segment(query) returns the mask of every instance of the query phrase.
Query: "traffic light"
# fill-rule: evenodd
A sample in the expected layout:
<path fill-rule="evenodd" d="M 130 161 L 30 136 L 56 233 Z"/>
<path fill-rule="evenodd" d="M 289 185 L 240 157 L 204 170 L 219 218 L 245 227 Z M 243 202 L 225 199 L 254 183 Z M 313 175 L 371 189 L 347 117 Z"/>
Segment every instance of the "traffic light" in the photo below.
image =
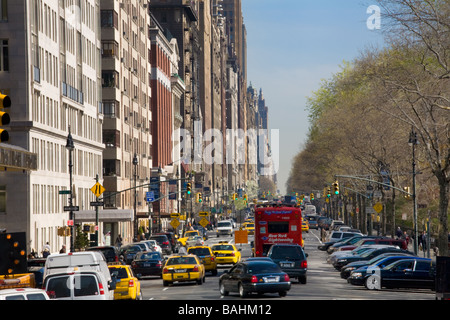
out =
<path fill-rule="evenodd" d="M 313 201 L 314 199 L 314 193 L 311 193 L 310 196 L 310 201 Z"/>
<path fill-rule="evenodd" d="M 11 105 L 11 100 L 9 96 L 2 94 L 0 94 L 0 126 L 4 126 L 9 124 L 10 122 L 10 118 L 9 114 L 4 111 L 4 108 L 9 108 Z M 9 140 L 9 132 L 2 128 L 0 128 L 0 142 L 10 141 Z"/>
<path fill-rule="evenodd" d="M 197 195 L 197 199 L 200 204 L 202 201 L 202 193 L 198 193 Z"/>
<path fill-rule="evenodd" d="M 191 184 L 192 183 L 187 183 L 187 187 L 186 191 L 187 189 L 187 194 L 190 195 L 192 193 Z"/>
<path fill-rule="evenodd" d="M 409 200 L 410 198 L 411 200 L 411 196 L 410 187 L 405 187 L 403 188 L 405 192 L 406 193 L 404 197 Z"/>
<path fill-rule="evenodd" d="M 338 195 L 339 193 L 339 185 L 338 181 L 335 181 L 335 183 L 333 183 L 333 188 L 334 194 Z"/>
<path fill-rule="evenodd" d="M 236 200 L 237 198 L 237 193 L 234 193 L 233 196 L 233 200 Z"/>
<path fill-rule="evenodd" d="M 329 186 L 327 189 L 327 197 L 330 198 L 331 196 L 331 189 Z"/>
<path fill-rule="evenodd" d="M 246 201 L 247 201 L 247 194 L 244 194 L 243 196 L 243 200 Z"/>
<path fill-rule="evenodd" d="M 7 275 L 25 273 L 27 272 L 27 266 L 26 243 L 26 232 L 20 232 L 18 233 L 4 233 L 0 234 L 0 275 Z"/>

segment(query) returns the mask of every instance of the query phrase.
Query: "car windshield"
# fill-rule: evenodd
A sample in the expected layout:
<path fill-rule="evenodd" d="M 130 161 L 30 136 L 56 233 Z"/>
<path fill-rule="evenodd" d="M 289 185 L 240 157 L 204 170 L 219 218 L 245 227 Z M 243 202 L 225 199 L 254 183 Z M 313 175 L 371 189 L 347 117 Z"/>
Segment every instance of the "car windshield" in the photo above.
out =
<path fill-rule="evenodd" d="M 136 260 L 141 259 L 146 259 L 150 260 L 155 259 L 162 259 L 161 254 L 158 252 L 144 252 L 142 253 L 141 253 L 136 256 Z"/>
<path fill-rule="evenodd" d="M 224 244 L 220 245 L 215 245 L 211 248 L 215 251 L 233 251 L 234 249 L 232 245 L 229 245 Z"/>
<path fill-rule="evenodd" d="M 129 253 L 135 253 L 141 251 L 141 248 L 138 246 L 134 246 L 126 248 L 126 252 Z"/>
<path fill-rule="evenodd" d="M 170 258 L 168 262 L 167 261 L 167 265 L 172 265 L 189 264 L 197 264 L 197 262 L 195 258 L 193 257 L 173 257 L 175 258 Z"/>
<path fill-rule="evenodd" d="M 253 223 L 250 223 L 246 224 L 246 227 L 249 228 L 253 228 L 254 226 L 254 224 Z"/>
<path fill-rule="evenodd" d="M 229 222 L 219 222 L 218 225 L 218 227 L 231 227 L 231 223 Z"/>
<path fill-rule="evenodd" d="M 252 263 L 248 265 L 248 273 L 251 274 L 274 273 L 281 273 L 282 271 L 279 267 L 279 266 L 274 263 Z"/>

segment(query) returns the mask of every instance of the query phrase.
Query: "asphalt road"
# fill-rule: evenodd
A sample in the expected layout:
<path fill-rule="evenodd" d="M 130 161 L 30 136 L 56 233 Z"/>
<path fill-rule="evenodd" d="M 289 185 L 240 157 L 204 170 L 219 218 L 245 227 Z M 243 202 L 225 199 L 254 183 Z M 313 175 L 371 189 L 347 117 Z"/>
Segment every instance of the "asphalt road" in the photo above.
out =
<path fill-rule="evenodd" d="M 397 289 L 374 291 L 368 290 L 364 287 L 349 285 L 332 266 L 326 262 L 327 253 L 317 248 L 320 243 L 317 229 L 303 235 L 305 242 L 305 251 L 308 255 L 307 284 L 302 284 L 294 281 L 286 297 L 281 298 L 276 294 L 253 295 L 244 300 L 259 301 L 298 300 L 435 300 L 435 293 L 429 290 Z M 141 280 L 141 284 L 144 300 L 155 300 L 198 301 L 213 300 L 226 301 L 230 300 L 243 301 L 236 292 L 226 297 L 222 297 L 219 292 L 218 280 L 224 269 L 229 269 L 232 265 L 220 267 L 217 277 L 207 273 L 206 280 L 201 286 L 194 283 L 182 283 L 164 287 L 160 278 L 145 278 Z M 251 253 L 250 243 L 239 245 L 243 258 L 249 257 Z M 212 234 L 207 241 L 209 245 L 222 240 L 234 241 L 232 237 L 225 237 L 217 238 Z M 249 243 L 253 237 L 249 236 Z"/>

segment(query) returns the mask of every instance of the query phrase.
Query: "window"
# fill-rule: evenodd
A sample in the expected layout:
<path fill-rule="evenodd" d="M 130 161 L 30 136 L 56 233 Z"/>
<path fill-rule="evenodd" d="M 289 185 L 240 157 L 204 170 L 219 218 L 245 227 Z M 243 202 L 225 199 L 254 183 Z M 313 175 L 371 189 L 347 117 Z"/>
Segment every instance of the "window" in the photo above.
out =
<path fill-rule="evenodd" d="M 3 39 L 1 40 L 0 41 L 0 71 L 9 71 L 9 55 L 8 40 Z"/>
<path fill-rule="evenodd" d="M 0 21 L 7 21 L 8 19 L 7 4 L 7 0 L 0 0 Z"/>
<path fill-rule="evenodd" d="M 114 87 L 119 88 L 119 76 L 118 72 L 114 71 L 103 71 L 102 74 L 102 87 Z"/>
<path fill-rule="evenodd" d="M 104 28 L 114 28 L 118 29 L 118 16 L 116 12 L 112 10 L 101 10 L 101 27 Z"/>
<path fill-rule="evenodd" d="M 97 282 L 97 280 L 95 276 L 86 275 L 83 275 L 79 276 L 74 276 L 75 283 L 74 288 L 74 295 L 75 297 L 79 296 L 83 296 L 98 295 L 99 293 Z"/>
<path fill-rule="evenodd" d="M 2 185 L 4 186 L 0 186 L 0 214 L 6 214 L 6 186 Z"/>
<path fill-rule="evenodd" d="M 268 224 L 268 232 L 271 233 L 288 233 L 289 231 L 289 222 L 283 222 L 269 221 Z"/>

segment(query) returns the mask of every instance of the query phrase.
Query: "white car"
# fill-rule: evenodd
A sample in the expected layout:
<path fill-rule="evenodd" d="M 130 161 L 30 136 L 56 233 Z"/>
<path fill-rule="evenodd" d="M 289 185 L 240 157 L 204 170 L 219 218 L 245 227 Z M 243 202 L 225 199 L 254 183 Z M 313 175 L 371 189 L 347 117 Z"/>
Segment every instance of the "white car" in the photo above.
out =
<path fill-rule="evenodd" d="M 219 237 L 221 235 L 232 235 L 233 230 L 233 226 L 231 221 L 229 220 L 222 220 L 224 221 L 219 221 L 217 225 L 217 237 Z"/>
<path fill-rule="evenodd" d="M 161 252 L 162 254 L 162 249 L 159 245 L 156 240 L 144 240 L 141 242 L 145 242 L 150 249 L 156 251 Z"/>
<path fill-rule="evenodd" d="M 327 262 L 332 264 L 339 259 L 340 259 L 347 256 L 358 255 L 368 250 L 373 250 L 381 248 L 390 247 L 396 248 L 395 247 L 397 246 L 385 245 L 375 245 L 372 244 L 368 245 L 363 245 L 354 249 L 350 251 L 336 251 L 331 254 L 327 259 Z"/>
<path fill-rule="evenodd" d="M 195 235 L 197 236 L 190 236 L 186 241 L 186 247 L 189 248 L 189 247 L 201 245 L 202 247 L 205 244 L 203 238 L 201 236 Z"/>

